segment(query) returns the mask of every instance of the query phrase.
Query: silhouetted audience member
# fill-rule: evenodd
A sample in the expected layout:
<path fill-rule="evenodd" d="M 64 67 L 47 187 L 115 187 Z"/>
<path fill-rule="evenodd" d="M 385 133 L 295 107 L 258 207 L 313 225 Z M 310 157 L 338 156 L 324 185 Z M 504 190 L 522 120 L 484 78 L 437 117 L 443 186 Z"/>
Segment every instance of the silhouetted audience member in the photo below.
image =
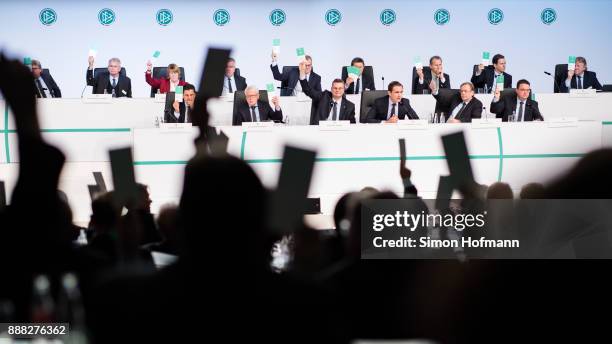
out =
<path fill-rule="evenodd" d="M 529 183 L 525 185 L 524 185 L 521 190 L 519 195 L 520 199 L 538 199 L 543 198 L 545 194 L 545 190 L 546 190 L 543 184 L 539 183 Z"/>
<path fill-rule="evenodd" d="M 487 199 L 513 199 L 514 195 L 512 190 L 508 184 L 500 182 L 496 182 L 489 186 L 486 196 Z"/>
<path fill-rule="evenodd" d="M 178 255 L 182 244 L 178 227 L 179 218 L 179 211 L 177 205 L 165 205 L 160 208 L 157 220 L 157 226 L 163 238 L 160 242 L 148 244 L 144 246 L 145 250 L 165 253 L 174 255 Z"/>

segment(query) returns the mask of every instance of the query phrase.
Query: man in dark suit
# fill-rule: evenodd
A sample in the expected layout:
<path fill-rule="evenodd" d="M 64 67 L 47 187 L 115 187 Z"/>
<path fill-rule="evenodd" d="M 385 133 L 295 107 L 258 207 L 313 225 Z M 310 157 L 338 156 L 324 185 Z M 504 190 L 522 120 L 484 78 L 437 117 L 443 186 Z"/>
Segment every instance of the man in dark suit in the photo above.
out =
<path fill-rule="evenodd" d="M 379 123 L 383 122 L 390 123 L 395 123 L 406 118 L 411 119 L 419 119 L 415 111 L 411 108 L 409 100 L 403 97 L 403 85 L 397 81 L 392 81 L 388 86 L 388 95 L 375 100 L 374 104 L 367 114 L 366 119 L 366 123 Z"/>
<path fill-rule="evenodd" d="M 590 88 L 598 90 L 602 89 L 602 86 L 599 82 L 596 76 L 596 73 L 591 71 L 587 71 L 587 60 L 583 57 L 576 57 L 575 65 L 575 69 L 571 70 L 568 70 L 567 77 L 565 81 L 560 83 L 559 87 L 562 93 L 568 93 L 570 89 L 588 89 Z"/>
<path fill-rule="evenodd" d="M 93 86 L 93 94 L 105 94 L 103 93 L 111 94 L 115 97 L 132 97 L 131 85 L 131 81 L 129 77 L 120 74 L 121 68 L 121 61 L 117 58 L 111 58 L 108 62 L 108 72 L 99 73 L 94 77 L 93 73 L 94 67 L 94 56 L 89 56 L 88 62 L 90 63 L 86 74 L 87 86 Z"/>
<path fill-rule="evenodd" d="M 164 113 L 164 122 L 169 123 L 191 123 L 192 121 L 191 114 L 193 110 L 194 103 L 196 95 L 196 91 L 194 86 L 190 84 L 183 85 L 183 102 L 177 102 L 175 99 L 175 92 L 168 92 L 166 96 L 166 105 Z"/>
<path fill-rule="evenodd" d="M 365 62 L 361 57 L 355 57 L 351 62 L 351 66 L 359 69 L 360 71 L 359 77 L 355 80 L 348 76 L 348 73 L 346 69 L 343 70 L 342 80 L 346 80 L 345 81 L 346 94 L 361 94 L 365 90 L 376 90 L 375 86 L 374 79 L 373 75 L 364 74 Z"/>
<path fill-rule="evenodd" d="M 35 82 L 37 94 L 36 93 L 37 98 L 61 98 L 61 92 L 59 88 L 53 78 L 49 73 L 44 73 L 41 64 L 38 60 L 31 60 L 31 69 Z"/>
<path fill-rule="evenodd" d="M 246 103 L 242 103 L 237 107 L 237 111 L 233 115 L 233 125 L 242 125 L 243 122 L 259 122 L 270 121 L 281 122 L 283 117 L 282 111 L 279 105 L 279 99 L 276 95 L 272 98 L 272 102 L 275 108 L 273 110 L 268 103 L 259 100 L 259 91 L 257 87 L 253 86 L 248 86 L 245 90 Z"/>
<path fill-rule="evenodd" d="M 483 103 L 474 97 L 474 85 L 470 82 L 465 82 L 461 84 L 459 93 L 451 103 L 450 110 L 445 119 L 447 123 L 467 123 L 471 122 L 473 118 L 481 118 L 483 107 Z"/>
<path fill-rule="evenodd" d="M 506 61 L 504 56 L 500 54 L 493 55 L 492 64 L 494 65 L 485 67 L 481 62 L 476 73 L 472 76 L 471 81 L 474 84 L 475 88 L 479 88 L 486 89 L 486 93 L 494 93 L 497 78 L 502 74 L 504 77 L 504 88 L 512 88 L 512 76 L 505 72 L 506 66 Z"/>
<path fill-rule="evenodd" d="M 229 58 L 226 65 L 224 81 L 222 94 L 225 95 L 232 93 L 236 91 L 244 91 L 247 86 L 246 79 L 243 77 L 235 73 L 236 69 L 236 63 L 234 58 Z"/>
<path fill-rule="evenodd" d="M 436 94 L 439 89 L 442 88 L 451 89 L 450 80 L 450 76 L 443 72 L 443 67 L 442 60 L 440 56 L 431 56 L 429 68 L 430 66 L 431 73 L 424 73 L 422 68 L 417 69 L 416 72 L 419 78 L 416 84 L 416 94 L 423 94 L 423 90 L 429 90 L 429 93 Z"/>
<path fill-rule="evenodd" d="M 342 79 L 335 79 L 332 83 L 331 91 L 326 90 L 322 92 L 311 89 L 305 78 L 306 70 L 305 61 L 299 64 L 300 78 L 300 83 L 304 93 L 312 99 L 312 104 L 310 125 L 318 125 L 320 121 L 333 120 L 331 121 L 344 120 L 348 120 L 352 123 L 355 123 L 355 105 L 351 102 L 347 100 L 344 94 L 345 84 Z"/>
<path fill-rule="evenodd" d="M 516 91 L 515 93 L 501 97 L 501 92 L 497 89 L 490 107 L 492 113 L 495 113 L 497 118 L 502 118 L 502 121 L 507 122 L 509 116 L 514 115 L 514 121 L 521 122 L 527 121 L 544 120 L 539 110 L 537 102 L 529 99 L 530 89 L 530 83 L 526 80 L 523 79 L 518 81 Z"/>
<path fill-rule="evenodd" d="M 273 52 L 272 55 L 272 61 L 271 68 L 274 79 L 282 82 L 286 84 L 286 88 L 281 89 L 281 96 L 290 96 L 295 95 L 299 92 L 303 92 L 301 86 L 299 83 L 299 68 L 292 68 L 289 73 L 280 73 L 277 62 L 278 56 Z M 319 75 L 312 71 L 312 60 L 309 55 L 305 55 L 306 69 L 306 79 L 312 90 L 322 91 L 321 84 L 321 78 Z"/>

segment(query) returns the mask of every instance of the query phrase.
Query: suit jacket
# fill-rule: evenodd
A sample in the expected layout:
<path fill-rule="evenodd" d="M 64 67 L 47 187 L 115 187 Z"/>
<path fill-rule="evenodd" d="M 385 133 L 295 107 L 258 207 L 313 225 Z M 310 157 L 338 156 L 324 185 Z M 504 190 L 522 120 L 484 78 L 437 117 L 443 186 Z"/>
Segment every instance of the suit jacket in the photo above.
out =
<path fill-rule="evenodd" d="M 366 119 L 366 123 L 379 123 L 387 120 L 387 115 L 389 103 L 389 96 L 385 96 L 375 100 L 374 104 L 367 114 Z M 399 119 L 402 120 L 406 118 L 411 119 L 420 119 L 416 113 L 412 108 L 408 99 L 402 98 L 396 111 Z"/>
<path fill-rule="evenodd" d="M 332 95 L 330 91 L 326 90 L 322 92 L 311 89 L 309 84 L 308 84 L 305 79 L 300 81 L 301 86 L 305 94 L 312 99 L 312 104 L 310 124 L 313 125 L 318 125 L 320 121 L 324 121 L 329 119 L 333 101 Z M 343 96 L 341 106 L 338 110 L 339 120 L 348 120 L 352 123 L 356 123 L 355 116 L 355 105 L 351 102 L 347 100 L 345 96 Z"/>
<path fill-rule="evenodd" d="M 269 103 L 258 100 L 258 109 L 259 113 L 260 121 L 267 121 L 272 120 L 278 122 L 282 121 L 283 115 L 282 110 L 276 111 L 272 109 Z M 237 111 L 233 115 L 233 121 L 232 125 L 242 125 L 242 122 L 252 122 L 250 107 L 246 101 L 239 106 L 238 105 Z"/>
<path fill-rule="evenodd" d="M 148 84 L 155 89 L 159 89 L 160 93 L 164 94 L 170 91 L 170 83 L 169 79 L 165 78 L 154 79 L 151 73 L 149 73 L 145 72 L 145 79 Z M 179 80 L 178 86 L 183 86 L 187 83 L 185 81 Z"/>
<path fill-rule="evenodd" d="M 482 102 L 475 97 L 473 97 L 463 110 L 456 115 L 455 119 L 459 119 L 463 123 L 467 123 L 471 122 L 473 118 L 481 118 L 483 107 Z M 451 104 L 450 112 L 445 116 L 447 121 L 451 115 L 453 110 L 462 103 L 462 98 L 458 95 Z"/>
<path fill-rule="evenodd" d="M 425 90 L 429 90 L 429 83 L 431 82 L 432 78 L 431 72 L 427 72 L 426 74 L 424 71 L 424 78 L 423 85 L 419 83 L 418 75 L 416 81 L 416 94 L 422 94 L 424 89 Z M 444 83 L 440 82 L 439 88 L 451 89 L 450 82 L 450 77 L 448 74 L 444 73 L 445 82 Z"/>
<path fill-rule="evenodd" d="M 111 91 L 111 86 L 109 78 L 109 72 L 104 72 L 100 73 L 94 78 L 93 74 L 93 70 L 88 69 L 86 75 L 87 85 L 93 86 L 93 94 L 103 94 L 105 89 L 110 95 Z M 130 78 L 120 74 L 115 89 L 115 93 L 117 97 L 132 97 L 131 82 Z"/>
<path fill-rule="evenodd" d="M 281 96 L 291 96 L 296 86 L 299 81 L 299 69 L 295 68 L 291 69 L 289 73 L 283 74 L 279 71 L 278 65 L 271 65 L 271 69 L 273 74 L 274 79 L 283 82 L 287 82 L 287 89 L 281 89 Z M 322 91 L 321 84 L 321 77 L 317 74 L 315 72 L 311 72 L 308 83 L 313 90 Z"/>
<path fill-rule="evenodd" d="M 517 94 L 511 94 L 503 97 L 497 102 L 492 102 L 490 108 L 491 112 L 496 114 L 496 118 L 502 118 L 502 121 L 506 122 L 508 120 L 508 116 L 512 115 L 513 111 L 516 111 L 516 117 L 519 111 L 516 106 L 517 102 Z M 543 117 L 540 112 L 538 107 L 538 103 L 528 98 L 524 106 L 523 121 L 543 120 Z"/>
<path fill-rule="evenodd" d="M 48 91 L 50 94 L 52 98 L 61 98 L 61 92 L 59 88 L 51 75 L 43 72 L 41 75 L 41 77 L 46 85 L 47 85 Z M 36 86 L 37 98 L 42 98 L 42 96 L 39 90 Z"/>
<path fill-rule="evenodd" d="M 178 119 L 174 116 L 174 108 L 172 107 L 172 103 L 170 103 L 170 108 L 166 108 L 164 112 L 164 122 L 169 123 L 192 123 L 191 114 L 192 110 L 187 108 L 186 104 L 183 100 L 183 102 L 179 103 L 179 111 L 180 115 Z"/>
<path fill-rule="evenodd" d="M 360 79 L 360 93 L 366 89 L 371 90 L 376 90 L 375 83 L 373 75 L 367 74 L 362 74 Z M 355 94 L 356 80 L 350 84 L 346 90 L 345 94 Z M 346 81 L 348 74 L 347 70 L 343 68 L 342 73 L 342 80 Z"/>
<path fill-rule="evenodd" d="M 590 87 L 594 89 L 598 90 L 602 89 L 602 85 L 599 82 L 596 76 L 596 73 L 591 71 L 585 71 L 583 76 L 582 83 L 582 89 L 586 89 Z M 569 89 L 566 87 L 565 82 L 567 78 L 565 77 L 558 82 L 560 89 L 562 93 L 569 93 Z M 571 79 L 570 86 L 573 90 L 577 88 L 577 78 L 575 74 Z"/>
<path fill-rule="evenodd" d="M 234 78 L 236 87 L 236 90 L 233 91 L 243 91 L 246 89 L 247 85 L 246 79 L 244 77 L 234 74 Z M 227 82 L 227 77 L 225 78 L 226 82 Z"/>
<path fill-rule="evenodd" d="M 487 89 L 491 90 L 493 86 L 494 68 L 489 67 L 485 67 L 479 76 L 473 75 L 471 81 L 474 85 L 475 88 L 485 88 L 485 84 L 487 87 Z M 508 88 L 512 88 L 512 76 L 504 71 L 504 89 Z"/>

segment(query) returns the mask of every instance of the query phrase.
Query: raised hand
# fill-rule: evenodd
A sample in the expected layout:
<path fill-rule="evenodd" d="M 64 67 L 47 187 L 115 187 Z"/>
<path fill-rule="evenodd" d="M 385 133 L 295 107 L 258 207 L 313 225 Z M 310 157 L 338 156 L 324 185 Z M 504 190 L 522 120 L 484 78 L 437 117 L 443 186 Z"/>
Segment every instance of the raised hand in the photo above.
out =
<path fill-rule="evenodd" d="M 279 108 L 279 97 L 277 96 L 273 96 L 272 98 L 272 102 L 275 107 L 276 108 L 274 109 Z"/>
<path fill-rule="evenodd" d="M 151 72 L 152 68 L 152 64 L 150 60 L 148 60 L 147 63 L 147 72 Z"/>
<path fill-rule="evenodd" d="M 299 68 L 300 78 L 301 79 L 303 79 L 306 75 L 306 70 L 305 61 L 301 61 L 303 62 L 300 62 L 298 68 Z"/>
<path fill-rule="evenodd" d="M 94 65 L 95 59 L 93 56 L 89 56 L 88 59 L 89 69 L 92 69 Z"/>
<path fill-rule="evenodd" d="M 179 112 L 179 102 L 175 101 L 173 103 L 173 107 L 175 112 Z"/>
<path fill-rule="evenodd" d="M 417 70 L 416 68 L 416 72 L 419 78 L 419 80 L 424 80 L 424 74 L 422 68 L 418 68 Z"/>

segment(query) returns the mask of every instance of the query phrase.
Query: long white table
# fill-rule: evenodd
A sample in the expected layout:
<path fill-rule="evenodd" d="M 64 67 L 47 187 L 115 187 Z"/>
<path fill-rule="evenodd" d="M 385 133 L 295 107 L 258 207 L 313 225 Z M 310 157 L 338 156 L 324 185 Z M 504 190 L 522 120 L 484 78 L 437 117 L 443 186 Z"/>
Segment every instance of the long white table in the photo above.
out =
<path fill-rule="evenodd" d="M 484 185 L 498 181 L 509 182 L 516 190 L 530 182 L 545 182 L 568 168 L 587 152 L 601 147 L 601 122 L 583 120 L 574 127 L 552 128 L 546 122 L 528 123 L 503 123 L 500 128 L 474 128 L 469 124 L 453 124 L 429 125 L 425 130 L 401 130 L 395 125 L 353 125 L 349 131 L 324 131 L 314 126 L 295 127 L 287 126 L 277 126 L 268 131 L 245 131 L 240 127 L 219 127 L 230 139 L 228 149 L 230 153 L 247 161 L 255 170 L 266 186 L 274 187 L 277 180 L 284 145 L 291 145 L 317 150 L 317 159 L 310 191 L 312 197 L 321 197 L 324 212 L 330 212 L 338 198 L 345 192 L 357 190 L 367 186 L 401 192 L 402 184 L 397 172 L 399 159 L 398 138 L 406 138 L 408 165 L 413 171 L 413 181 L 425 196 L 434 197 L 437 189 L 438 177 L 448 173 L 440 136 L 460 130 L 464 131 L 476 180 Z M 197 130 L 185 130 L 135 129 L 134 134 L 134 158 L 138 176 L 164 198 L 176 198 L 180 193 L 182 180 L 181 175 L 186 162 L 194 153 L 193 140 Z"/>
<path fill-rule="evenodd" d="M 612 146 L 612 114 L 604 111 L 612 108 L 611 94 L 599 94 L 590 100 L 573 98 L 563 94 L 537 96 L 544 116 L 548 119 L 555 117 L 551 112 L 559 110 L 562 115 L 595 120 L 579 122 L 576 128 L 548 128 L 546 123 L 503 124 L 500 129 L 475 129 L 470 125 L 430 125 L 427 130 L 400 131 L 388 125 L 354 125 L 348 132 L 324 132 L 313 126 L 292 126 L 300 123 L 298 118 L 309 118 L 310 102 L 288 96 L 281 99 L 285 114 L 292 117 L 288 126 L 275 127 L 272 132 L 243 132 L 241 127 L 221 127 L 230 138 L 229 152 L 248 160 L 268 187 L 275 185 L 282 149 L 285 142 L 318 150 L 318 160 L 311 191 L 313 197 L 321 196 L 323 210 L 328 213 L 338 197 L 344 192 L 368 185 L 400 192 L 401 185 L 397 175 L 397 138 L 402 136 L 407 139 L 409 163 L 415 172 L 415 182 L 426 197 L 435 197 L 438 176 L 447 172 L 439 139 L 440 134 L 460 129 L 465 130 L 476 176 L 479 182 L 490 183 L 499 180 L 508 181 L 515 190 L 530 181 L 545 181 L 577 160 L 582 154 L 602 146 Z M 117 99 L 108 104 L 84 104 L 81 99 L 45 99 L 39 101 L 40 121 L 44 137 L 64 151 L 68 161 L 61 178 L 60 187 L 68 194 L 77 220 L 87 220 L 90 212 L 87 185 L 93 183 L 92 171 L 102 171 L 108 184 L 112 184 L 107 150 L 133 144 L 138 179 L 150 185 L 155 208 L 168 201 L 176 202 L 180 193 L 184 163 L 193 153 L 192 140 L 196 130 L 167 131 L 152 128 L 155 118 L 162 115 L 164 104 L 150 99 Z M 9 195 L 15 183 L 19 166 L 15 128 L 10 114 L 4 102 L 0 101 L 0 180 L 6 181 Z M 408 96 L 414 108 L 422 114 L 436 105 L 431 95 Z M 209 104 L 214 117 L 230 119 L 231 112 L 224 115 L 222 110 L 213 110 L 215 106 L 228 107 L 232 102 L 221 99 L 220 104 Z"/>

